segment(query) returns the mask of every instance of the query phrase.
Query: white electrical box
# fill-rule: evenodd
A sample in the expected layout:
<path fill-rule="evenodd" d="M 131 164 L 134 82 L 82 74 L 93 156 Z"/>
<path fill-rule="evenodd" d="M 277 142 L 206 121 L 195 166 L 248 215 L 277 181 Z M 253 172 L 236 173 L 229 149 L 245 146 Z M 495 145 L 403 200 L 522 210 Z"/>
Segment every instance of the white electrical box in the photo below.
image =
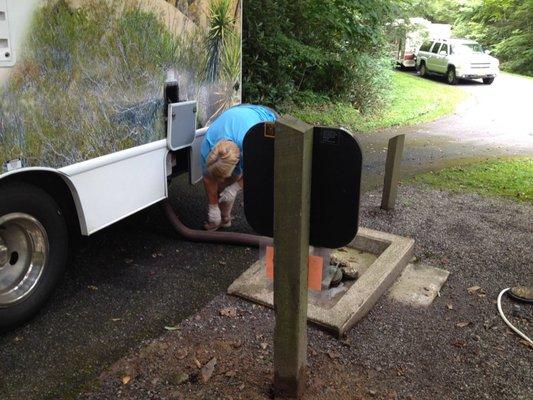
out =
<path fill-rule="evenodd" d="M 9 18 L 9 12 L 8 7 L 7 0 L 0 0 L 0 67 L 10 67 L 15 64 L 15 60 L 14 47 L 12 43 L 12 38 L 10 29 Z"/>

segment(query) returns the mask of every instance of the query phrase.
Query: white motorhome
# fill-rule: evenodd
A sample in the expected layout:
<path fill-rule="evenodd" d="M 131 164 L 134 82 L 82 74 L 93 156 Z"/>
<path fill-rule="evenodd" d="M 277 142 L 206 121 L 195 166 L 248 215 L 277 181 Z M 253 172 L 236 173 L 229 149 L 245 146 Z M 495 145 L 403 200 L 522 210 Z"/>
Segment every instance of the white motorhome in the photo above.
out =
<path fill-rule="evenodd" d="M 182 2 L 153 0 L 0 0 L 0 331 L 29 319 L 46 300 L 64 269 L 71 238 L 75 235 L 90 235 L 169 196 L 167 182 L 174 173 L 189 171 L 191 184 L 201 179 L 198 152 L 206 127 L 217 114 L 241 100 L 241 0 L 201 0 Z M 222 22 L 218 27 L 219 36 L 210 34 L 210 27 Z"/>
<path fill-rule="evenodd" d="M 404 68 L 414 68 L 416 65 L 416 58 L 418 50 L 424 41 L 436 38 L 447 38 L 451 37 L 451 25 L 434 23 L 424 18 L 418 17 L 414 17 L 407 20 L 401 19 L 396 20 L 390 25 L 393 32 L 392 36 L 393 40 L 390 44 L 391 48 L 391 54 L 397 66 Z"/>

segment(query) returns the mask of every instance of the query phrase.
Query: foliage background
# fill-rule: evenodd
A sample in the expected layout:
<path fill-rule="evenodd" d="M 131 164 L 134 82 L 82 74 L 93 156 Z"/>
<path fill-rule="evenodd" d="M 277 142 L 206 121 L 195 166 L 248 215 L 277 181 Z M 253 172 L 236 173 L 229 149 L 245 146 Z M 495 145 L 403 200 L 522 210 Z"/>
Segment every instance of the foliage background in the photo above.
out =
<path fill-rule="evenodd" d="M 447 23 L 452 24 L 454 36 L 474 39 L 493 51 L 493 55 L 500 59 L 502 69 L 526 75 L 533 76 L 533 0 L 434 0 L 430 2 L 423 0 L 409 0 L 401 3 L 399 8 L 401 13 L 425 17 L 434 22 Z"/>
<path fill-rule="evenodd" d="M 244 101 L 262 103 L 278 106 L 286 102 L 309 103 L 341 100 L 350 103 L 362 112 L 368 112 L 383 106 L 387 101 L 387 95 L 390 91 L 391 65 L 385 54 L 387 38 L 385 34 L 386 23 L 394 18 L 394 2 L 387 0 L 362 0 L 357 2 L 349 0 L 303 0 L 294 2 L 281 0 L 246 0 L 243 7 L 243 61 Z"/>

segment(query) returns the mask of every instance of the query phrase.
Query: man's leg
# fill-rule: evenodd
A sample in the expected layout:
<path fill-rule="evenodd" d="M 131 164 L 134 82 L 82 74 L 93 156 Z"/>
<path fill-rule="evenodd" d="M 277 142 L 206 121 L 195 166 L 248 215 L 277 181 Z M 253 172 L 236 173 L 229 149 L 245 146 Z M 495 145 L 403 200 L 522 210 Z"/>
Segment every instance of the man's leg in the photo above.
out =
<path fill-rule="evenodd" d="M 208 199 L 208 221 L 204 225 L 204 229 L 211 231 L 219 228 L 221 224 L 221 212 L 219 206 L 218 183 L 214 180 L 208 177 L 204 176 L 203 180 L 204 186 Z"/>
<path fill-rule="evenodd" d="M 220 199 L 219 203 L 221 214 L 221 227 L 230 227 L 232 218 L 231 214 L 237 193 L 242 189 L 243 184 L 242 175 L 229 179 L 225 182 L 226 186 L 220 195 Z"/>

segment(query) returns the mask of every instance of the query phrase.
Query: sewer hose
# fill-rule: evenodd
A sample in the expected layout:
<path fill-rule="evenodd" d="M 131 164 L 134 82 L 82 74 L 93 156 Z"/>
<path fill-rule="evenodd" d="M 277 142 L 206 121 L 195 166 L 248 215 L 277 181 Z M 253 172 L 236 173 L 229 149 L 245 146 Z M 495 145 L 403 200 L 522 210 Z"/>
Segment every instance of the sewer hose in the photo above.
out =
<path fill-rule="evenodd" d="M 208 231 L 191 229 L 180 221 L 168 199 L 163 202 L 163 207 L 166 215 L 169 221 L 177 232 L 183 237 L 188 240 L 199 242 L 220 243 L 234 245 L 240 245 L 254 247 L 258 247 L 262 244 L 272 242 L 272 239 L 267 237 L 256 235 L 243 233 L 233 232 Z"/>

